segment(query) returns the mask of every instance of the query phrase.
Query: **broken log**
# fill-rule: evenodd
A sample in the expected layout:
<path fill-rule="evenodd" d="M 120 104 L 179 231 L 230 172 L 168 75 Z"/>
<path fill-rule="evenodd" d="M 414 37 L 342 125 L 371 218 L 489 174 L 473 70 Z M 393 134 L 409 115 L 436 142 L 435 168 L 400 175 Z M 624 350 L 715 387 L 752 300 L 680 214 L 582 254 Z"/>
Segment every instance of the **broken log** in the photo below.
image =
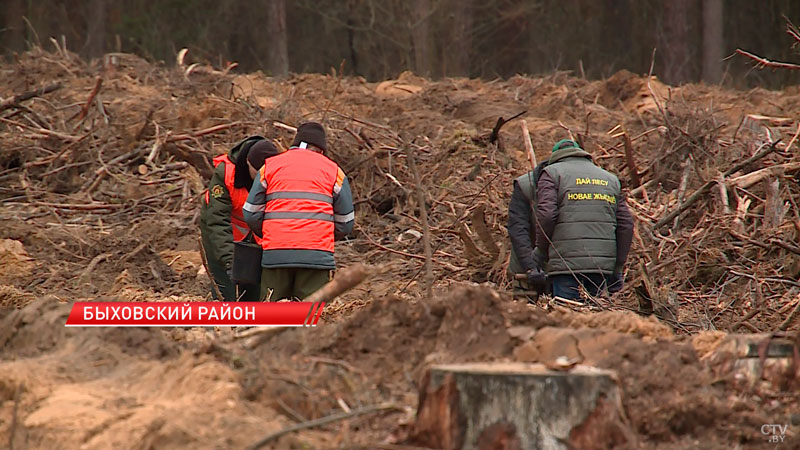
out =
<path fill-rule="evenodd" d="M 631 140 L 626 131 L 623 135 L 623 139 L 625 154 L 626 164 L 629 170 L 631 178 L 632 185 L 635 189 L 641 185 L 641 180 L 639 174 L 639 170 L 635 160 L 634 152 Z"/>
<path fill-rule="evenodd" d="M 431 366 L 422 382 L 417 417 L 411 436 L 412 444 L 448 450 L 461 449 L 604 449 L 626 444 L 636 446 L 635 439 L 622 410 L 618 383 L 614 372 L 578 365 L 571 370 L 551 371 L 541 364 L 511 363 L 474 363 L 468 364 Z"/>
<path fill-rule="evenodd" d="M 494 240 L 486 222 L 485 215 L 485 205 L 481 204 L 473 210 L 471 217 L 473 226 L 478 236 L 485 245 L 486 249 L 493 258 L 497 258 L 499 252 L 499 248 Z"/>
<path fill-rule="evenodd" d="M 772 230 L 780 226 L 784 218 L 786 210 L 785 210 L 780 190 L 780 181 L 778 177 L 765 179 L 764 181 L 766 196 L 764 210 L 764 220 L 762 225 L 762 229 L 765 235 Z"/>
<path fill-rule="evenodd" d="M 782 175 L 785 173 L 792 172 L 800 170 L 800 162 L 795 162 L 793 163 L 787 163 L 768 167 L 739 176 L 730 180 L 733 185 L 740 188 L 746 189 L 763 180 L 769 178 Z"/>

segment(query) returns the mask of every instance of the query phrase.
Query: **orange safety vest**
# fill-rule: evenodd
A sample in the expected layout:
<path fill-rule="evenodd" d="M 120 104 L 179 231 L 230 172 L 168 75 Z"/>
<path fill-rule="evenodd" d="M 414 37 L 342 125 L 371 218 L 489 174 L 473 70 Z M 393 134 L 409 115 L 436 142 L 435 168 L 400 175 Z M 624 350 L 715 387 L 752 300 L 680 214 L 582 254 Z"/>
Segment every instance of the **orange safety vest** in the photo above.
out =
<path fill-rule="evenodd" d="M 240 242 L 244 240 L 251 231 L 243 216 L 243 207 L 247 200 L 249 192 L 247 188 L 234 188 L 235 165 L 230 159 L 227 154 L 217 156 L 212 160 L 215 168 L 221 163 L 225 163 L 224 183 L 231 199 L 231 222 L 233 237 L 233 242 Z M 206 191 L 205 199 L 207 205 L 211 199 L 208 191 Z M 253 234 L 256 243 L 261 244 L 260 239 L 257 235 Z"/>
<path fill-rule="evenodd" d="M 336 163 L 319 153 L 299 148 L 295 148 L 266 160 L 264 168 L 260 173 L 261 179 L 267 185 L 265 206 L 262 227 L 262 249 L 266 251 L 284 249 L 334 251 L 334 227 L 333 190 L 340 170 Z"/>

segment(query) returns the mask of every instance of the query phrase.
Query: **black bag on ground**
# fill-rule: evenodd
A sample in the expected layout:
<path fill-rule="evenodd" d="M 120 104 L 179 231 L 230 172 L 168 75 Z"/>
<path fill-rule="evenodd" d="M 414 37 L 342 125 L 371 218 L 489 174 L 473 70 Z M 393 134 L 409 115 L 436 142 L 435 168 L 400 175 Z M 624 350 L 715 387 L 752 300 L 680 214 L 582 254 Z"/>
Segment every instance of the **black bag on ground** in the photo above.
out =
<path fill-rule="evenodd" d="M 236 242 L 234 245 L 233 259 L 231 271 L 231 277 L 232 281 L 242 284 L 254 284 L 256 285 L 260 283 L 262 267 L 261 262 L 262 251 L 261 247 L 254 243 L 242 242 Z"/>

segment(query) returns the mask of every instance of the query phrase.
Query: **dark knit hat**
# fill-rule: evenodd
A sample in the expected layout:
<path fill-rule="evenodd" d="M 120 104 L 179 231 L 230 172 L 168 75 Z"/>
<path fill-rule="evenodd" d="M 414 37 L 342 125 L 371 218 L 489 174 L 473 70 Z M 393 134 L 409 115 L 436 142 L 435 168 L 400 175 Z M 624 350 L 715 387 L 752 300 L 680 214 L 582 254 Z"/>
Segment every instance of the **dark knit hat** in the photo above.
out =
<path fill-rule="evenodd" d="M 247 155 L 247 161 L 256 169 L 260 169 L 264 164 L 266 159 L 272 156 L 279 154 L 280 152 L 272 142 L 265 139 L 257 142 L 251 146 Z"/>
<path fill-rule="evenodd" d="M 556 151 L 565 149 L 574 148 L 580 149 L 580 147 L 574 140 L 566 139 L 562 139 L 555 144 L 552 149 L 552 152 L 556 152 Z"/>
<path fill-rule="evenodd" d="M 297 128 L 297 133 L 291 146 L 296 147 L 301 146 L 301 143 L 311 144 L 316 146 L 323 150 L 327 150 L 326 143 L 326 136 L 324 128 L 321 124 L 314 122 L 308 122 L 301 125 Z"/>

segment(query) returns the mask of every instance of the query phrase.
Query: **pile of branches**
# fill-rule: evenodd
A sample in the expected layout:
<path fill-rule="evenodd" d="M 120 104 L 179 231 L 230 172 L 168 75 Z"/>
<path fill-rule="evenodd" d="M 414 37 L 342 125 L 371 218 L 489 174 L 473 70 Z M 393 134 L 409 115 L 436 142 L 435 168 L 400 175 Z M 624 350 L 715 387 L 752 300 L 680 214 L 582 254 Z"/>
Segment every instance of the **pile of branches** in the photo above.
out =
<path fill-rule="evenodd" d="M 352 184 L 358 220 L 354 236 L 337 247 L 337 257 L 343 265 L 361 262 L 383 265 L 387 270 L 369 283 L 374 294 L 430 295 L 433 288 L 465 280 L 509 288 L 507 268 L 510 246 L 505 229 L 512 180 L 530 167 L 513 148 L 523 148 L 522 116 L 515 120 L 480 124 L 452 119 L 450 111 L 469 107 L 477 95 L 486 95 L 511 117 L 521 112 L 519 96 L 524 94 L 530 106 L 548 109 L 558 106 L 546 92 L 564 92 L 563 101 L 584 105 L 583 110 L 549 128 L 532 130 L 535 146 L 552 145 L 553 137 L 572 136 L 594 155 L 597 163 L 621 176 L 637 225 L 626 290 L 597 304 L 605 308 L 653 309 L 680 330 L 690 332 L 711 328 L 763 331 L 789 328 L 795 319 L 800 291 L 800 216 L 795 202 L 798 186 L 787 181 L 800 167 L 794 148 L 799 125 L 791 118 L 746 114 L 737 125 L 726 122 L 717 111 L 698 107 L 676 95 L 667 100 L 649 89 L 657 108 L 634 114 L 596 105 L 605 82 L 517 78 L 496 84 L 467 80 L 398 85 L 412 95 L 403 101 L 383 101 L 362 80 L 342 78 L 341 69 L 329 75 L 296 75 L 284 81 L 261 78 L 274 102 L 239 92 L 229 70 L 183 65 L 184 52 L 172 69 L 154 66 L 131 55 L 112 54 L 91 66 L 60 47 L 54 53 L 36 49 L 2 72 L 21 84 L 0 102 L 0 216 L 30 219 L 47 216 L 88 227 L 111 223 L 126 226 L 146 219 L 153 223 L 170 219 L 194 234 L 199 201 L 212 170 L 211 159 L 248 134 L 261 134 L 286 147 L 297 125 L 308 120 L 322 121 L 329 134 L 329 155 L 345 170 Z M 149 97 L 139 98 L 134 88 L 147 89 Z M 196 112 L 208 102 L 215 107 Z"/>
<path fill-rule="evenodd" d="M 795 201 L 800 192 L 791 177 L 800 169 L 800 160 L 792 150 L 800 133 L 800 125 L 793 119 L 749 114 L 732 130 L 716 119 L 713 111 L 693 109 L 681 102 L 673 100 L 660 105 L 662 139 L 656 157 L 651 159 L 641 183 L 631 191 L 628 200 L 637 219 L 634 247 L 635 262 L 627 291 L 635 295 L 640 310 L 657 313 L 683 332 L 712 329 L 735 330 L 742 328 L 755 332 L 786 330 L 793 323 L 800 308 L 800 248 L 796 244 L 800 236 L 800 212 Z M 630 158 L 626 168 L 632 181 L 640 174 Z"/>
<path fill-rule="evenodd" d="M 19 207 L 20 217 L 26 219 L 53 214 L 81 221 L 105 220 L 115 222 L 126 222 L 132 217 L 140 218 L 156 214 L 193 216 L 197 209 L 197 199 L 212 171 L 211 160 L 213 145 L 231 142 L 240 131 L 258 120 L 224 121 L 211 127 L 184 130 L 171 128 L 161 114 L 167 106 L 162 98 L 140 99 L 142 103 L 153 101 L 148 112 L 131 123 L 121 123 L 126 109 L 119 87 L 134 73 L 143 76 L 131 63 L 140 61 L 133 55 L 117 55 L 102 68 L 92 67 L 56 44 L 58 52 L 49 53 L 37 48 L 26 54 L 25 59 L 14 66 L 11 76 L 23 76 L 32 69 L 48 70 L 57 67 L 72 75 L 69 79 L 9 96 L 0 103 L 0 138 L 4 143 L 2 158 L 0 201 L 9 210 Z M 152 78 L 162 80 L 163 91 L 188 88 L 190 82 L 180 67 L 171 71 L 160 69 Z M 91 87 L 84 91 L 78 86 L 98 70 Z M 236 104 L 240 116 L 253 115 L 244 104 Z M 135 129 L 132 136 L 120 131 L 124 128 Z M 203 84 L 195 82 L 190 84 L 194 90 Z M 62 90 L 66 85 L 69 90 L 61 97 Z M 83 98 L 73 98 L 77 92 Z"/>

